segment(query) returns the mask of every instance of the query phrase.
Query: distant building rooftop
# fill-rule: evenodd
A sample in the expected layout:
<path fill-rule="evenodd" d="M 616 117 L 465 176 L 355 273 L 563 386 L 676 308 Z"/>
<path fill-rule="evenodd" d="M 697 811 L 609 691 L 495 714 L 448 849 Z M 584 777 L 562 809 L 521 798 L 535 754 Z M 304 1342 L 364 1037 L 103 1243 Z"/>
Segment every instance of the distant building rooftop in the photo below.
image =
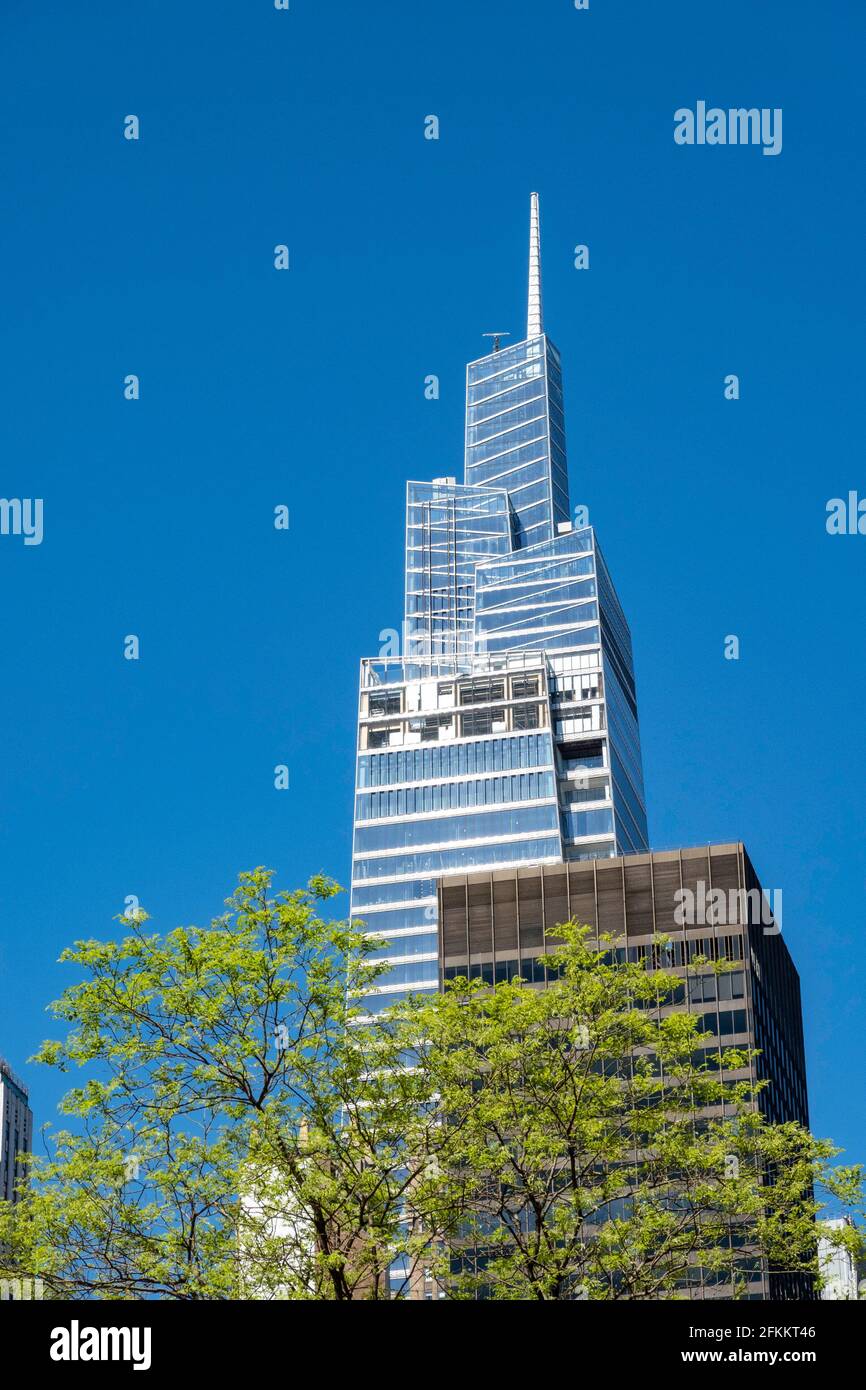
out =
<path fill-rule="evenodd" d="M 0 1055 L 0 1076 L 5 1077 L 18 1089 L 22 1092 L 26 1098 L 29 1094 L 28 1087 L 24 1082 L 12 1069 L 7 1060 Z"/>

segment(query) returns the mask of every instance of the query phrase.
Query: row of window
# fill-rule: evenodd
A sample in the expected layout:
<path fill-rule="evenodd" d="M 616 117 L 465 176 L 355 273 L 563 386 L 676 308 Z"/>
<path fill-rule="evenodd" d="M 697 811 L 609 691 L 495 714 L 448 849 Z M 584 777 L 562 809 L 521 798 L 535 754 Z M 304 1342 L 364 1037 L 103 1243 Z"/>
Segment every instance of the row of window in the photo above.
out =
<path fill-rule="evenodd" d="M 545 969 L 543 959 L 536 956 L 519 959 L 515 958 L 490 962 L 465 964 L 445 967 L 443 978 L 447 981 L 459 978 L 481 979 L 483 983 L 490 986 L 518 978 L 530 983 L 545 983 Z"/>
<path fill-rule="evenodd" d="M 504 347 L 499 351 L 479 359 L 468 366 L 468 399 L 478 400 L 478 384 L 496 376 L 519 369 L 528 362 L 532 362 L 540 369 L 543 345 L 542 339 L 540 338 Z"/>
<path fill-rule="evenodd" d="M 361 821 L 490 805 L 548 798 L 554 794 L 554 774 L 547 770 L 461 781 L 419 785 L 395 790 L 360 793 L 356 799 L 356 820 Z M 604 796 L 602 790 L 594 792 L 594 800 Z"/>
<path fill-rule="evenodd" d="M 384 912 L 370 914 L 362 920 L 362 915 L 353 911 L 353 925 L 367 934 L 389 938 L 396 932 L 418 928 L 427 927 L 431 929 L 435 926 L 438 914 L 438 908 L 432 904 L 418 905 L 390 909 Z"/>
<path fill-rule="evenodd" d="M 601 676 L 599 671 L 590 671 L 573 675 L 569 678 L 563 678 L 556 683 L 555 696 L 556 701 L 560 703 L 574 703 L 579 701 L 599 698 L 601 693 Z"/>
<path fill-rule="evenodd" d="M 581 845 L 577 847 L 569 846 L 566 851 L 567 859 L 574 862 L 586 861 L 603 858 L 613 858 L 617 852 L 617 846 L 609 841 L 598 841 L 593 843 Z"/>
<path fill-rule="evenodd" d="M 598 614 L 596 599 L 576 600 L 570 588 L 547 586 L 536 595 L 524 588 L 484 590 L 477 593 L 476 628 L 488 641 L 508 631 L 524 631 L 541 635 L 574 628 L 597 619 Z M 582 637 L 571 644 L 578 645 Z M 541 606 L 542 600 L 551 600 Z"/>
<path fill-rule="evenodd" d="M 745 998 L 745 975 L 741 970 L 718 975 L 710 974 L 689 977 L 689 1000 L 694 1003 L 737 1000 Z"/>
<path fill-rule="evenodd" d="M 701 1068 L 705 1066 L 711 1070 L 719 1070 L 723 1069 L 724 1052 L 717 1043 L 712 1047 L 698 1049 L 692 1053 L 692 1061 L 696 1067 Z"/>
<path fill-rule="evenodd" d="M 697 957 L 704 957 L 710 961 L 722 960 L 739 961 L 743 959 L 743 940 L 741 935 L 723 935 L 718 937 L 703 937 L 685 940 L 673 939 L 664 943 L 650 942 L 612 948 L 609 955 L 619 963 L 627 961 L 634 963 L 645 962 L 649 969 L 668 969 L 691 964 Z"/>
<path fill-rule="evenodd" d="M 354 867 L 354 880 L 363 882 L 374 878 L 419 874 L 435 874 L 516 863 L 523 863 L 560 857 L 561 843 L 559 834 L 545 837 L 468 847 L 457 846 L 445 849 L 431 849 L 400 855 L 356 860 Z M 409 883 L 389 885 L 388 893 L 365 897 L 366 902 L 400 901 L 410 898 Z M 361 907 L 364 896 L 357 888 L 353 893 L 353 904 Z M 544 807 L 556 819 L 556 807 Z"/>
<path fill-rule="evenodd" d="M 468 974 L 470 978 L 480 977 L 489 983 L 520 974 L 523 978 L 537 982 L 544 979 L 544 961 L 534 958 L 519 961 L 490 962 L 446 967 L 444 972 L 445 980 Z M 745 975 L 741 970 L 719 974 L 691 976 L 688 981 L 689 1000 L 694 1003 L 738 1000 L 745 997 Z M 616 957 L 619 963 L 629 962 L 634 963 L 648 958 L 643 954 L 645 947 L 630 947 L 608 952 L 608 958 Z M 667 1003 L 685 1003 L 685 982 L 670 992 Z M 548 974 L 554 973 L 548 964 Z M 500 966 L 506 971 L 504 975 L 500 970 Z"/>
<path fill-rule="evenodd" d="M 562 825 L 563 835 L 567 838 L 581 838 L 591 835 L 599 835 L 612 834 L 614 829 L 612 809 L 600 809 L 593 810 L 565 810 L 562 815 Z"/>
<path fill-rule="evenodd" d="M 460 715 L 459 725 L 461 737 L 480 736 L 503 731 L 508 727 L 514 730 L 527 730 L 540 728 L 543 724 L 544 707 L 536 704 L 521 704 L 514 706 L 509 712 L 511 724 L 507 721 L 505 708 L 490 707 L 471 710 Z"/>
<path fill-rule="evenodd" d="M 557 809 L 554 804 L 530 804 L 526 806 L 490 811 L 476 811 L 472 814 L 448 815 L 427 820 L 385 821 L 356 827 L 355 854 L 410 847 L 414 845 L 441 845 L 459 841 L 489 839 L 553 829 L 556 825 Z M 355 877 L 364 878 L 374 875 L 357 872 Z M 391 870 L 386 872 L 412 872 L 411 866 L 408 870 Z"/>
<path fill-rule="evenodd" d="M 564 773 L 585 769 L 603 768 L 606 764 L 603 750 L 604 744 L 597 740 L 586 740 L 584 745 L 571 745 L 569 749 L 569 756 L 562 756 L 562 768 Z"/>
<path fill-rule="evenodd" d="M 527 572 L 519 570 L 507 579 L 504 571 L 514 568 L 503 561 L 491 562 L 483 572 L 490 582 L 478 586 L 478 612 L 490 613 L 491 619 L 497 612 L 529 607 L 533 617 L 543 620 L 556 617 L 560 605 L 570 604 L 570 612 L 587 606 L 586 600 L 596 600 L 596 580 L 592 573 L 575 575 L 572 570 L 591 561 L 592 556 L 580 558 L 557 559 L 542 568 L 534 566 Z M 587 618 L 595 614 L 586 613 Z"/>
<path fill-rule="evenodd" d="M 483 422 L 467 423 L 466 438 L 467 445 L 472 446 L 483 443 L 518 427 L 527 425 L 539 420 L 546 421 L 547 410 L 544 394 L 540 393 L 532 402 L 514 404 L 510 404 L 507 410 L 489 414 Z"/>
<path fill-rule="evenodd" d="M 538 696 L 540 692 L 540 672 L 515 674 L 508 679 L 505 675 L 487 676 L 457 683 L 456 702 L 461 705 L 471 705 Z M 367 697 L 367 713 L 371 716 L 385 716 L 401 713 L 403 709 L 403 693 L 400 687 L 371 690 Z M 440 708 L 446 700 L 449 707 L 453 707 L 455 700 L 455 685 L 449 682 L 437 685 L 437 698 Z"/>
<path fill-rule="evenodd" d="M 544 984 L 545 980 L 556 979 L 557 971 L 548 962 L 546 972 L 544 958 L 536 957 L 501 960 L 446 966 L 443 973 L 445 981 L 466 977 L 480 980 L 486 985 L 492 986 L 518 977 L 529 983 Z M 692 1002 L 711 1002 L 716 1000 L 715 990 L 718 985 L 718 997 L 722 1002 L 742 998 L 744 994 L 744 977 L 742 971 L 720 976 L 698 976 L 689 980 L 689 997 Z M 747 1015 L 744 1009 L 707 1013 L 698 1021 L 702 1031 L 708 1031 L 714 1036 L 727 1036 L 747 1031 Z M 676 995 L 666 1001 L 675 1004 L 683 1002 L 684 991 L 677 990 Z"/>
<path fill-rule="evenodd" d="M 422 955 L 437 951 L 438 945 L 438 934 L 434 931 L 427 933 L 419 933 L 414 935 L 388 940 L 383 936 L 379 948 L 368 958 L 372 962 L 404 956 Z"/>
<path fill-rule="evenodd" d="M 748 1032 L 747 1012 L 744 1008 L 735 1010 L 720 1010 L 718 1014 L 714 1012 L 708 1013 L 700 1017 L 698 1021 L 700 1031 L 715 1036 L 728 1036 Z"/>
<path fill-rule="evenodd" d="M 546 413 L 542 413 L 529 423 L 508 428 L 505 432 L 491 434 L 488 438 L 467 444 L 467 458 L 473 467 L 481 467 L 517 450 L 532 447 L 539 449 L 543 448 L 547 438 L 547 424 Z"/>
<path fill-rule="evenodd" d="M 397 883 L 372 884 L 352 887 L 352 911 L 355 916 L 362 915 L 364 907 L 381 906 L 385 907 L 389 904 L 401 904 L 399 911 L 409 911 L 421 900 L 436 898 L 436 881 L 431 878 L 416 878 Z M 433 902 L 429 902 L 420 910 L 426 910 L 426 905 L 435 910 Z M 374 918 L 368 918 L 367 926 L 372 919 L 378 921 L 378 915 Z"/>
<path fill-rule="evenodd" d="M 592 623 L 584 628 L 578 628 L 575 623 L 568 622 L 564 630 L 549 628 L 540 628 L 536 623 L 529 627 L 523 627 L 515 623 L 514 628 L 498 633 L 489 633 L 485 635 L 486 649 L 490 654 L 508 651 L 518 644 L 526 650 L 550 652 L 559 648 L 598 644 L 599 638 L 599 628 L 597 623 Z"/>
<path fill-rule="evenodd" d="M 398 984 L 419 987 L 427 986 L 438 983 L 438 961 L 434 960 L 426 962 L 408 962 L 396 965 L 381 976 L 375 982 L 375 989 Z"/>
<path fill-rule="evenodd" d="M 544 382 L 536 378 L 523 386 L 512 389 L 505 405 L 498 398 L 491 403 L 476 405 L 469 405 L 466 412 L 466 424 L 470 426 L 491 420 L 530 401 L 544 397 Z"/>
<path fill-rule="evenodd" d="M 467 454 L 467 468 L 474 473 L 476 482 L 492 488 L 506 488 L 519 525 L 524 518 L 531 523 L 533 508 L 546 500 L 549 521 L 549 489 L 546 439 L 542 438 L 515 447 L 485 460 L 476 461 Z M 528 524 L 525 530 L 526 545 L 534 544 Z"/>
<path fill-rule="evenodd" d="M 586 553 L 526 558 L 512 556 L 487 564 L 477 572 L 476 585 L 480 602 L 482 598 L 488 606 L 500 602 L 519 602 L 521 594 L 533 589 L 538 597 L 538 586 L 544 586 L 545 595 L 551 590 L 558 595 L 562 584 L 569 581 L 587 581 L 594 578 L 594 559 L 591 549 L 591 536 L 585 533 Z M 589 662 L 577 663 L 573 657 L 560 659 L 555 669 L 579 670 Z M 597 652 L 591 663 L 597 666 L 599 662 Z"/>
<path fill-rule="evenodd" d="M 609 800 L 609 785 L 607 779 L 600 779 L 586 786 L 582 786 L 572 783 L 567 783 L 564 790 L 564 803 L 567 810 L 582 803 L 604 801 Z"/>
<path fill-rule="evenodd" d="M 436 742 L 444 735 L 452 739 L 455 735 L 455 720 L 457 727 L 457 737 L 471 737 L 516 730 L 528 730 L 543 727 L 545 706 L 533 704 L 518 704 L 509 710 L 505 707 L 490 707 L 471 709 L 459 714 L 434 714 L 411 717 L 406 722 L 362 727 L 362 738 L 367 749 L 385 748 L 415 742 Z"/>
<path fill-rule="evenodd" d="M 577 652 L 566 656 L 555 657 L 550 663 L 553 674 L 551 684 L 551 690 L 559 690 L 561 686 L 571 684 L 572 673 L 580 672 L 590 669 L 600 667 L 600 652 Z"/>
<path fill-rule="evenodd" d="M 358 760 L 358 789 L 425 780 L 513 770 L 552 765 L 553 757 L 551 739 L 548 732 L 534 735 L 490 739 L 480 743 L 455 744 L 360 756 Z"/>
<path fill-rule="evenodd" d="M 602 732 L 604 728 L 604 713 L 602 705 L 591 705 L 570 709 L 564 717 L 555 719 L 555 734 L 558 742 L 563 742 L 578 734 L 596 732 Z"/>
<path fill-rule="evenodd" d="M 396 991 L 392 993 L 379 995 L 367 995 L 355 1001 L 355 1006 L 359 1008 L 367 1015 L 375 1015 L 406 1000 L 412 991 Z M 435 988 L 435 984 L 427 987 L 428 988 Z"/>

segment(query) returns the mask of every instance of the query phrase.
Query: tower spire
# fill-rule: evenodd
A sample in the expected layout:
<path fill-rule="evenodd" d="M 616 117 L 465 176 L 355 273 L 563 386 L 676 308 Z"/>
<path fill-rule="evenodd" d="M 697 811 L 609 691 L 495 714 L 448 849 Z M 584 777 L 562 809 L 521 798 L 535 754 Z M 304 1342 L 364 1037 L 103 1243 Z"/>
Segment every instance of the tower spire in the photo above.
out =
<path fill-rule="evenodd" d="M 529 270 L 527 331 L 527 339 L 539 336 L 543 331 L 541 278 L 540 232 L 538 193 L 531 193 L 530 216 Z"/>

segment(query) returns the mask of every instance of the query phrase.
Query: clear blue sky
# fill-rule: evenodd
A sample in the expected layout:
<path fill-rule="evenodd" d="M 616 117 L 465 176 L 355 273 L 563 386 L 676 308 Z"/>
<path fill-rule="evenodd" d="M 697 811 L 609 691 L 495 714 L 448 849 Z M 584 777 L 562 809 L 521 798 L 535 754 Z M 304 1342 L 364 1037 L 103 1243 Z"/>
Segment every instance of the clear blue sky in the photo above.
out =
<path fill-rule="evenodd" d="M 290 886 L 320 870 L 348 877 L 357 663 L 400 618 L 404 479 L 460 473 L 463 372 L 490 328 L 522 332 L 529 191 L 541 191 L 547 328 L 563 353 L 572 501 L 588 503 L 634 632 L 652 845 L 661 847 L 743 838 L 766 887 L 783 889 L 785 934 L 802 977 L 813 1126 L 866 1159 L 863 1026 L 866 862 L 863 839 L 866 537 L 828 537 L 826 500 L 866 486 L 864 466 L 862 76 L 866 13 L 860 0 L 730 0 L 723 8 L 681 0 L 597 0 L 582 14 L 568 0 L 296 1 L 282 14 L 267 0 L 150 0 L 144 5 L 7 1 L 2 20 L 2 496 L 45 498 L 44 544 L 0 536 L 3 605 L 0 788 L 0 1049 L 29 1078 L 38 1122 L 52 1117 L 60 1080 L 23 1063 L 50 1027 L 42 1008 L 73 975 L 54 963 L 65 942 L 110 931 L 128 893 L 138 894 L 162 930 L 218 912 L 238 870 L 265 862 Z M 773 159 L 752 148 L 680 148 L 673 143 L 673 112 L 697 103 L 784 108 L 784 149 Z M 140 374 L 141 401 L 123 401 L 123 376 Z M 574 244 L 590 245 L 591 271 L 572 269 Z M 273 246 L 290 245 L 292 270 L 273 270 Z M 123 660 L 125 634 L 140 635 L 141 661 Z M 291 790 L 273 790 L 274 764 L 290 766 Z M 723 660 L 725 634 L 741 637 L 740 662 Z M 271 527 L 277 503 L 291 508 L 289 534 Z M 723 400 L 723 377 L 740 375 L 741 400 Z M 139 143 L 121 138 L 128 113 L 141 118 Z M 441 376 L 441 400 L 424 401 L 426 374 Z M 425 115 L 440 116 L 441 140 L 423 140 Z"/>

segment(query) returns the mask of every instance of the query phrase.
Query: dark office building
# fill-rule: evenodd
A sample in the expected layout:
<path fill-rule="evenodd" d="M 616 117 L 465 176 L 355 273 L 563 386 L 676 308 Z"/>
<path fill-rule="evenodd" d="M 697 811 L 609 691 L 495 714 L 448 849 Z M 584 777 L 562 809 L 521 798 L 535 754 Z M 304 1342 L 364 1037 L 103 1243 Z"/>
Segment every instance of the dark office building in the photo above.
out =
<path fill-rule="evenodd" d="M 25 1174 L 19 1155 L 32 1152 L 32 1113 L 29 1107 L 27 1088 L 11 1069 L 4 1058 L 0 1056 L 0 1200 L 16 1201 L 16 1184 Z"/>
<path fill-rule="evenodd" d="M 793 1121 L 809 1124 L 799 978 L 771 907 L 780 915 L 780 895 L 763 893 L 743 844 L 730 844 L 449 876 L 439 882 L 440 982 L 462 974 L 492 983 L 518 975 L 538 985 L 545 984 L 545 934 L 571 918 L 618 939 L 633 961 L 651 956 L 654 936 L 671 938 L 662 965 L 684 977 L 682 1003 L 672 1005 L 700 1015 L 702 1031 L 713 1034 L 716 1048 L 737 1046 L 761 1050 L 751 1066 L 730 1074 L 731 1079 L 768 1080 L 758 1104 L 771 1122 Z M 773 1273 L 764 1268 L 750 1274 L 750 1299 L 811 1298 L 810 1282 L 802 1277 Z M 695 956 L 741 962 L 732 972 L 717 975 L 710 970 L 687 970 Z M 718 1297 L 722 1290 L 695 1288 L 693 1297 Z"/>

